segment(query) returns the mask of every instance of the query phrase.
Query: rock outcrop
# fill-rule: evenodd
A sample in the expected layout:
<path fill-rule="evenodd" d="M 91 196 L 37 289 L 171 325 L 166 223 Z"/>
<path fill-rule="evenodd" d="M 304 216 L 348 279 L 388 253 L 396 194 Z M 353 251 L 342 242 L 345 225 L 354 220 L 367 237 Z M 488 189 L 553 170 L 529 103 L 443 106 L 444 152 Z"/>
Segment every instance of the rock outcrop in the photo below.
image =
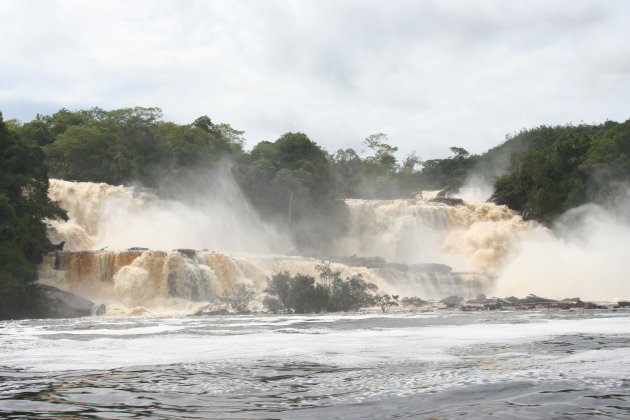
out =
<path fill-rule="evenodd" d="M 32 294 L 32 298 L 40 301 L 41 303 L 36 315 L 45 318 L 72 318 L 92 315 L 95 308 L 101 309 L 98 311 L 103 313 L 105 308 L 98 307 L 91 301 L 80 296 L 62 290 L 55 287 L 39 283 L 33 283 L 28 286 L 29 293 Z"/>

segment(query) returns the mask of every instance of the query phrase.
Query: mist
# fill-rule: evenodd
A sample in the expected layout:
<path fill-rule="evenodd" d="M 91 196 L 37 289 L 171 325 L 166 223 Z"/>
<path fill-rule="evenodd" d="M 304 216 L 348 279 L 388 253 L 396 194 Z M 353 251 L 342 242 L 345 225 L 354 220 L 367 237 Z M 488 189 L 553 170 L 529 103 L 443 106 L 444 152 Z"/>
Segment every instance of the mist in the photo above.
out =
<path fill-rule="evenodd" d="M 215 170 L 199 171 L 192 175 L 161 183 L 157 189 L 159 196 L 152 190 L 144 190 L 141 186 L 127 187 L 93 183 L 51 180 L 50 195 L 68 211 L 69 222 L 52 221 L 51 241 L 66 240 L 66 250 L 97 249 L 108 248 L 113 250 L 140 247 L 155 249 L 189 248 L 228 252 L 274 253 L 291 247 L 289 238 L 261 219 L 242 194 L 227 165 L 222 165 Z"/>
<path fill-rule="evenodd" d="M 492 196 L 493 190 L 493 185 L 489 182 L 487 177 L 480 174 L 473 174 L 467 178 L 463 185 L 457 193 L 453 194 L 454 197 L 460 198 L 466 201 L 476 203 L 486 202 Z"/>
<path fill-rule="evenodd" d="M 557 220 L 552 230 L 540 230 L 520 243 L 513 252 L 513 256 L 501 272 L 495 293 L 499 296 L 522 296 L 532 293 L 542 296 L 556 298 L 578 297 L 607 301 L 630 298 L 630 284 L 628 277 L 630 270 L 630 260 L 627 253 L 630 248 L 630 221 L 623 214 L 624 203 L 628 203 L 628 195 L 621 202 L 611 207 L 589 204 L 570 210 Z"/>

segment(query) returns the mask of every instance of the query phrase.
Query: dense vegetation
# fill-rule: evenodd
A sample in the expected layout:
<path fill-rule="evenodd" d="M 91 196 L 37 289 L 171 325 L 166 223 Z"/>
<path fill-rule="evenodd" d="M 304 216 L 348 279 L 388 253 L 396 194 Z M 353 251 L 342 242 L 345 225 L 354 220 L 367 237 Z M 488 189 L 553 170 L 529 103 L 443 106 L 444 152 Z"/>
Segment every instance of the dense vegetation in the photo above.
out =
<path fill-rule="evenodd" d="M 65 213 L 54 203 L 50 201 L 47 194 L 48 186 L 48 178 L 44 162 L 44 153 L 38 145 L 19 137 L 8 129 L 0 113 L 0 319 L 12 316 L 20 317 L 34 312 L 37 303 L 28 298 L 27 284 L 36 279 L 36 264 L 41 261 L 41 256 L 51 246 L 46 236 L 45 218 L 65 217 Z"/>
<path fill-rule="evenodd" d="M 521 212 L 524 217 L 548 223 L 567 210 L 589 202 L 607 203 L 616 199 L 627 188 L 630 177 L 630 121 L 621 124 L 610 122 L 596 126 L 586 125 L 550 128 L 543 127 L 521 133 L 509 146 L 513 146 L 516 140 L 531 139 L 529 150 L 519 150 L 511 154 L 510 170 L 496 179 L 493 200 Z"/>
<path fill-rule="evenodd" d="M 201 116 L 190 124 L 179 124 L 163 121 L 160 109 L 135 107 L 108 111 L 97 108 L 75 111 L 63 109 L 52 115 L 39 115 L 32 121 L 23 124 L 17 121 L 11 121 L 12 129 L 26 141 L 43 147 L 51 176 L 69 180 L 99 182 L 114 184 L 140 184 L 155 189 L 185 177 L 193 190 L 194 174 L 218 167 L 225 162 L 230 162 L 232 174 L 251 203 L 264 218 L 289 230 L 296 245 L 302 249 L 325 248 L 344 227 L 346 211 L 342 198 L 393 198 L 410 195 L 424 188 L 441 188 L 454 178 L 460 184 L 471 164 L 466 150 L 452 147 L 452 158 L 422 162 L 414 152 L 399 162 L 395 155 L 397 148 L 388 144 L 387 135 L 380 133 L 368 136 L 363 143 L 368 152 L 363 158 L 353 149 L 339 150 L 332 155 L 302 133 L 287 133 L 274 141 L 261 141 L 249 151 L 245 151 L 243 133 L 227 124 L 214 124 L 208 116 Z"/>
<path fill-rule="evenodd" d="M 51 115 L 40 115 L 26 124 L 14 120 L 0 122 L 0 317 L 28 312 L 23 305 L 27 284 L 36 278 L 35 265 L 50 245 L 46 237 L 45 218 L 65 217 L 63 211 L 47 199 L 48 175 L 70 180 L 142 185 L 157 189 L 178 179 L 194 179 L 199 172 L 227 166 L 247 199 L 264 219 L 286 229 L 302 251 L 327 248 L 331 241 L 344 230 L 346 217 L 344 198 L 396 198 L 409 196 L 423 189 L 444 189 L 446 193 L 456 191 L 472 173 L 495 185 L 493 201 L 519 211 L 526 217 L 548 223 L 567 210 L 590 201 L 602 203 L 613 200 L 626 188 L 630 173 L 630 120 L 623 123 L 608 122 L 598 125 L 543 126 L 522 131 L 481 155 L 471 155 L 461 147 L 450 147 L 451 157 L 423 161 L 414 152 L 399 160 L 396 156 L 397 150 L 383 133 L 368 135 L 362 143 L 367 153 L 359 153 L 353 149 L 340 149 L 331 154 L 303 133 L 287 133 L 274 141 L 262 141 L 246 151 L 243 133 L 227 124 L 215 124 L 208 116 L 201 116 L 188 125 L 163 121 L 160 109 L 135 107 L 108 111 L 97 108 L 75 111 L 63 109 Z M 311 276 L 292 277 L 281 273 L 273 279 L 268 290 L 270 305 L 275 298 L 280 310 L 297 312 L 356 308 L 358 304 L 345 302 L 345 289 L 361 296 L 362 279 L 331 280 L 324 291 Z M 290 300 L 283 300 L 278 291 L 282 289 L 294 294 Z M 387 305 L 395 301 L 371 297 L 371 302 Z M 309 296 L 307 304 L 297 296 Z"/>
<path fill-rule="evenodd" d="M 332 270 L 329 263 L 324 262 L 318 266 L 320 281 L 316 282 L 313 276 L 298 274 L 292 276 L 286 272 L 277 273 L 269 280 L 266 295 L 263 301 L 266 308 L 275 313 L 311 313 L 349 311 L 355 311 L 361 308 L 375 305 L 379 305 L 384 313 L 389 307 L 398 306 L 398 296 L 378 294 L 378 286 L 367 282 L 359 275 L 342 279 L 340 272 Z"/>

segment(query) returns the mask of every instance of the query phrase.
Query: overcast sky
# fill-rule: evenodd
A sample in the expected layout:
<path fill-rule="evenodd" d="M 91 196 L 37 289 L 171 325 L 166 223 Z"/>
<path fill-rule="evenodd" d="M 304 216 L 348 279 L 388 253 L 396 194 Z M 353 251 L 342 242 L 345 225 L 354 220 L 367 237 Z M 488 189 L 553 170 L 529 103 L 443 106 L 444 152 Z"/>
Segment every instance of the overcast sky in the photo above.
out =
<path fill-rule="evenodd" d="M 422 158 L 446 157 L 450 146 L 461 146 L 476 154 L 503 141 L 506 134 L 543 124 L 587 123 L 630 118 L 630 0 L 513 1 L 342 1 L 227 1 L 0 0 L 0 108 L 6 119 L 32 120 L 37 113 L 50 114 L 63 107 L 73 110 L 97 106 L 107 109 L 136 106 L 156 106 L 163 109 L 164 119 L 187 124 L 202 114 L 244 130 L 249 148 L 261 140 L 274 140 L 287 131 L 302 131 L 330 151 L 343 147 L 361 148 L 361 142 L 370 133 L 385 132 L 403 154 L 416 149 Z"/>

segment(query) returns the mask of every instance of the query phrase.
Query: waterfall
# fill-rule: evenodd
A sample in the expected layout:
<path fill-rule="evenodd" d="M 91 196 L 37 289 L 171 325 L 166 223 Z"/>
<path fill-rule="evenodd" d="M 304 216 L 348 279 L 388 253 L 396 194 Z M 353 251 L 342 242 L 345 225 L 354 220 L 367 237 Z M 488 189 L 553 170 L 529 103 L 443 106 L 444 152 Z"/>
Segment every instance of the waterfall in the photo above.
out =
<path fill-rule="evenodd" d="M 350 215 L 348 232 L 337 242 L 337 253 L 341 255 L 381 256 L 390 261 L 408 263 L 435 262 L 447 264 L 468 271 L 499 271 L 511 249 L 522 239 L 543 228 L 532 222 L 526 222 L 515 212 L 504 206 L 498 206 L 492 203 L 475 203 L 463 202 L 459 205 L 449 205 L 429 200 L 421 194 L 414 198 L 394 200 L 346 200 Z"/>
<path fill-rule="evenodd" d="M 346 200 L 349 211 L 348 228 L 328 255 L 321 258 L 282 255 L 281 250 L 291 249 L 289 242 L 275 229 L 261 221 L 233 186 L 191 201 L 162 200 L 150 192 L 128 187 L 94 183 L 51 180 L 49 195 L 68 211 L 69 221 L 51 221 L 50 237 L 53 242 L 66 241 L 65 251 L 48 254 L 39 268 L 39 281 L 107 304 L 108 313 L 188 313 L 211 302 L 237 284 L 244 283 L 263 291 L 270 276 L 281 271 L 319 276 L 316 266 L 324 259 L 332 261 L 332 267 L 344 278 L 357 275 L 378 286 L 382 292 L 436 299 L 455 294 L 468 298 L 491 291 L 496 282 L 496 273 L 516 242 L 541 227 L 525 221 L 507 208 L 489 203 L 462 203 L 451 205 L 429 200 L 427 195 L 397 200 Z M 373 264 L 374 256 L 384 257 L 388 263 Z"/>

